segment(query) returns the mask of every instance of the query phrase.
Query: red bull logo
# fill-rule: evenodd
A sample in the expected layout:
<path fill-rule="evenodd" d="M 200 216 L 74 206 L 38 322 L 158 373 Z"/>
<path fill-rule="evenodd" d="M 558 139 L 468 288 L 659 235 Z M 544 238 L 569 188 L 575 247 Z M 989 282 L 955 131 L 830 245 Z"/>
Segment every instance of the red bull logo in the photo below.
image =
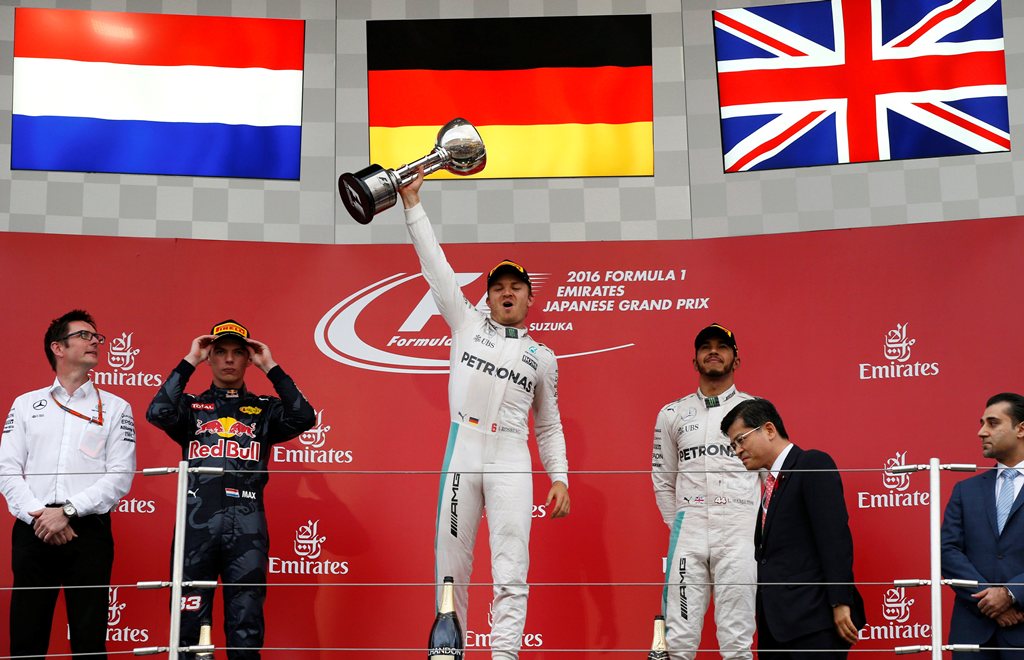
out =
<path fill-rule="evenodd" d="M 225 417 L 204 422 L 197 421 L 197 428 L 196 435 L 199 436 L 209 434 L 215 434 L 223 438 L 229 438 L 237 436 L 245 436 L 255 439 L 255 426 L 246 424 L 231 417 Z"/>
<path fill-rule="evenodd" d="M 247 436 L 250 438 L 255 438 L 255 430 L 254 426 L 245 424 L 239 421 L 235 421 L 228 429 L 228 433 L 234 436 Z"/>
<path fill-rule="evenodd" d="M 211 434 L 223 434 L 226 430 L 219 419 L 217 420 L 213 420 L 204 423 L 197 421 L 197 430 L 196 435 Z"/>
<path fill-rule="evenodd" d="M 237 441 L 231 440 L 219 439 L 216 444 L 204 445 L 198 440 L 194 440 L 189 443 L 188 459 L 220 458 L 236 459 L 250 461 L 258 461 L 260 457 L 260 443 L 252 442 L 246 447 L 241 446 Z"/>

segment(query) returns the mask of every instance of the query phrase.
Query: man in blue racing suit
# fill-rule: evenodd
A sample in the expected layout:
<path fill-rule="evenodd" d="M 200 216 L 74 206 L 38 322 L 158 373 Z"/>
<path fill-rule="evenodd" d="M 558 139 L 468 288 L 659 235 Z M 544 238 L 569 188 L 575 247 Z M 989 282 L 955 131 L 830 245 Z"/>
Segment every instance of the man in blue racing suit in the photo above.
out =
<path fill-rule="evenodd" d="M 491 313 L 485 314 L 466 299 L 436 239 L 418 195 L 423 182 L 422 174 L 400 191 L 405 208 L 407 228 L 440 313 L 451 328 L 449 403 L 451 424 L 442 469 L 435 542 L 435 577 L 453 576 L 456 587 L 456 610 L 461 621 L 467 622 L 468 590 L 476 534 L 484 506 L 487 512 L 494 596 L 491 642 L 492 658 L 518 658 L 525 623 L 533 483 L 530 452 L 527 444 L 529 415 L 532 409 L 540 457 L 552 483 L 545 503 L 553 519 L 569 514 L 568 468 L 557 397 L 557 367 L 554 353 L 527 333 L 525 319 L 533 300 L 532 287 L 527 270 L 511 261 L 502 261 L 488 274 L 487 304 Z"/>
<path fill-rule="evenodd" d="M 183 580 L 223 580 L 224 624 L 229 657 L 233 660 L 259 659 L 265 631 L 263 613 L 269 544 L 263 497 L 271 446 L 294 438 L 315 425 L 315 412 L 291 378 L 275 362 L 267 345 L 252 339 L 246 327 L 230 319 L 193 340 L 189 352 L 164 381 L 147 411 L 147 420 L 164 431 L 182 448 L 182 454 L 191 467 L 224 467 L 224 474 L 189 474 Z M 211 589 L 186 588 L 182 590 L 180 645 L 197 644 L 201 624 L 212 619 L 213 593 Z M 252 394 L 244 384 L 245 371 L 251 363 L 265 372 L 280 398 Z M 200 362 L 208 362 L 214 379 L 210 389 L 193 396 L 183 391 Z"/>

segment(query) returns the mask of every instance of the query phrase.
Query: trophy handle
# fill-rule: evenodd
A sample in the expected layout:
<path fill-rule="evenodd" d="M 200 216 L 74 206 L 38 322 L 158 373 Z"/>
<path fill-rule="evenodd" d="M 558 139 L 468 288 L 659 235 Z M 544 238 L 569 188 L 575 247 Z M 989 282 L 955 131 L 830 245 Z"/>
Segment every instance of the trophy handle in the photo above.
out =
<path fill-rule="evenodd" d="M 416 171 L 422 165 L 424 172 L 424 176 L 431 174 L 443 168 L 452 159 L 449 153 L 442 147 L 435 147 L 429 154 L 408 164 L 400 166 L 393 171 L 398 178 L 398 187 L 404 187 L 413 181 L 416 177 Z"/>

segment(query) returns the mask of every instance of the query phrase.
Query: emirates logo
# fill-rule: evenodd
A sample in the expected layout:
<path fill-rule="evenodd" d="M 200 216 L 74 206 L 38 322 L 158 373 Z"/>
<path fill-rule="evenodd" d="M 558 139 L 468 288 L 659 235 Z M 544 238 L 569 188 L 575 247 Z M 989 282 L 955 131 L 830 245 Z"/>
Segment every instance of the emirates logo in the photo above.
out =
<path fill-rule="evenodd" d="M 893 468 L 905 466 L 906 451 L 901 452 L 897 452 L 894 457 L 886 460 L 883 467 L 884 468 L 882 480 L 885 488 L 896 491 L 905 491 L 909 488 L 910 482 L 910 475 L 906 473 L 896 474 L 892 472 Z"/>
<path fill-rule="evenodd" d="M 127 604 L 118 602 L 118 587 L 108 587 L 108 626 L 117 626 L 121 623 L 122 613 Z"/>
<path fill-rule="evenodd" d="M 120 336 L 111 340 L 110 346 L 108 351 L 107 360 L 110 367 L 124 371 L 129 371 L 134 368 L 136 356 L 140 353 L 140 349 L 132 347 L 132 343 L 133 333 L 126 333 L 122 332 Z"/>
<path fill-rule="evenodd" d="M 885 359 L 901 363 L 907 362 L 911 356 L 911 347 L 916 343 L 916 339 L 908 339 L 907 330 L 908 323 L 896 324 L 895 329 L 889 331 L 886 335 L 884 341 L 883 355 Z"/>
<path fill-rule="evenodd" d="M 319 449 L 325 445 L 327 433 L 331 430 L 331 426 L 323 424 L 322 418 L 324 410 L 316 411 L 316 422 L 314 426 L 299 436 L 299 443 L 312 449 Z"/>
<path fill-rule="evenodd" d="M 886 621 L 902 624 L 907 622 L 910 618 L 911 613 L 910 609 L 916 600 L 907 598 L 905 588 L 901 587 L 895 587 L 887 590 L 883 598 L 882 614 Z"/>
<path fill-rule="evenodd" d="M 308 520 L 306 525 L 300 525 L 296 532 L 293 546 L 296 555 L 311 560 L 319 558 L 322 551 L 322 545 L 326 540 L 326 536 L 320 536 L 318 533 L 319 520 L 316 521 Z"/>

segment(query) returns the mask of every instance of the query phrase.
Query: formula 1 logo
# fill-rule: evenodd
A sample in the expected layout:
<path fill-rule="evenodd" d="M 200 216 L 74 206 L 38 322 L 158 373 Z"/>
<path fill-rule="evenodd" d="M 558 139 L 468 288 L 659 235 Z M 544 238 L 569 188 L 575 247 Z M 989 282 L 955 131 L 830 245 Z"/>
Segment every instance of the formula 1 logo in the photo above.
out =
<path fill-rule="evenodd" d="M 398 352 L 400 348 L 413 351 L 451 346 L 450 335 L 424 332 L 428 321 L 441 314 L 429 290 L 422 295 L 402 322 L 394 324 L 380 339 L 367 341 L 356 329 L 367 327 L 366 319 L 382 307 L 394 302 L 398 289 L 421 278 L 420 274 L 397 273 L 372 284 L 346 298 L 327 311 L 317 324 L 313 339 L 322 353 L 331 359 L 356 368 L 394 373 L 433 374 L 449 374 L 449 362 L 447 357 L 426 357 Z M 634 344 L 627 344 L 556 356 L 563 359 L 627 348 Z M 461 288 L 481 279 L 482 273 L 455 273 L 456 281 Z M 487 313 L 485 292 L 475 306 L 483 312 Z"/>

